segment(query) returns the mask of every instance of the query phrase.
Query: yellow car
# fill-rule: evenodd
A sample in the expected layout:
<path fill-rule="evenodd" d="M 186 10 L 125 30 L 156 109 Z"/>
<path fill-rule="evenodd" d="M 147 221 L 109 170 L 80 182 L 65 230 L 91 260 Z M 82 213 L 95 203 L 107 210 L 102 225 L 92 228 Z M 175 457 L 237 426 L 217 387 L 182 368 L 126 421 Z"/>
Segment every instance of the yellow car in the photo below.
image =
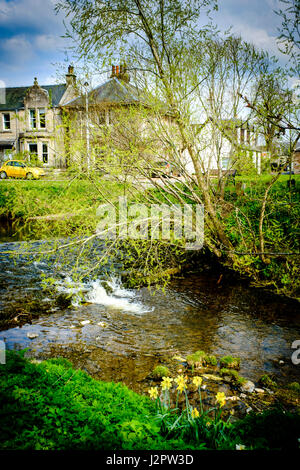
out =
<path fill-rule="evenodd" d="M 14 160 L 10 160 L 5 162 L 0 169 L 0 179 L 3 179 L 11 177 L 18 178 L 37 179 L 46 174 L 42 168 L 32 167 L 27 166 L 25 162 L 21 161 Z"/>

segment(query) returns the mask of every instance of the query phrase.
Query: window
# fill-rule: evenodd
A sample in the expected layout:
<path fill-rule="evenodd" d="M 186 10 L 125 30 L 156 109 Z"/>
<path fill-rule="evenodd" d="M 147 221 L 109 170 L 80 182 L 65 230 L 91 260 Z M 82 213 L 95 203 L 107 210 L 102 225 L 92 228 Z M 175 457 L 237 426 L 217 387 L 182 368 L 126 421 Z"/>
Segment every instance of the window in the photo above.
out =
<path fill-rule="evenodd" d="M 6 130 L 10 130 L 11 126 L 10 119 L 10 113 L 4 113 L 3 116 L 3 129 Z"/>
<path fill-rule="evenodd" d="M 40 128 L 46 128 L 46 118 L 45 109 L 39 109 L 39 122 Z"/>
<path fill-rule="evenodd" d="M 38 149 L 37 144 L 31 143 L 29 145 L 29 151 L 32 155 L 33 154 L 37 155 L 38 153 Z"/>
<path fill-rule="evenodd" d="M 30 126 L 32 129 L 36 129 L 37 126 L 36 121 L 36 110 L 34 109 L 30 109 Z"/>
<path fill-rule="evenodd" d="M 14 161 L 16 162 L 12 162 L 12 166 L 18 167 L 25 168 L 25 164 L 22 163 L 22 162 Z"/>
<path fill-rule="evenodd" d="M 42 146 L 42 155 L 43 163 L 48 163 L 48 147 L 47 143 L 43 143 Z"/>
<path fill-rule="evenodd" d="M 247 142 L 250 146 L 251 139 L 250 141 L 251 137 L 251 133 L 250 129 L 247 129 Z"/>
<path fill-rule="evenodd" d="M 222 157 L 222 168 L 223 170 L 227 170 L 229 168 L 230 164 L 230 158 L 228 157 Z"/>

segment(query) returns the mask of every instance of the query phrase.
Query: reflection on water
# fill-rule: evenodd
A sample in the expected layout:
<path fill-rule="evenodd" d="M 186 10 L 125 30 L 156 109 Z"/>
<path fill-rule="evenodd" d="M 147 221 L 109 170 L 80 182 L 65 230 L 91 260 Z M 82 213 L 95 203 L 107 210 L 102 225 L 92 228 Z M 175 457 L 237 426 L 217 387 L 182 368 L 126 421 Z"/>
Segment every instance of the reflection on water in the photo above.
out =
<path fill-rule="evenodd" d="M 97 369 L 97 353 L 103 352 L 120 357 L 128 358 L 137 357 L 135 367 L 145 368 L 144 358 L 150 356 L 171 357 L 175 354 L 186 355 L 200 349 L 218 356 L 230 354 L 241 357 L 241 374 L 255 381 L 265 372 L 276 374 L 281 382 L 299 380 L 299 366 L 291 364 L 292 342 L 300 337 L 300 328 L 298 304 L 249 288 L 225 278 L 223 284 L 217 285 L 219 274 L 207 273 L 174 280 L 165 292 L 159 291 L 154 294 L 146 288 L 138 290 L 129 290 L 122 287 L 116 278 L 105 281 L 99 279 L 76 285 L 66 272 L 57 285 L 57 293 L 67 292 L 73 294 L 73 304 L 67 309 L 58 308 L 54 298 L 43 298 L 40 283 L 40 274 L 52 270 L 47 264 L 38 262 L 26 266 L 19 260 L 15 265 L 6 257 L 2 257 L 2 269 L 0 275 L 0 310 L 14 309 L 27 294 L 40 299 L 41 303 L 46 301 L 52 313 L 44 315 L 28 324 L 0 332 L 0 339 L 5 339 L 8 348 L 31 348 L 31 353 L 41 357 L 59 345 L 66 351 L 69 347 L 73 352 L 78 344 L 86 354 L 85 360 L 92 362 Z M 76 294 L 83 290 L 85 302 L 83 306 Z M 27 333 L 37 333 L 37 337 L 31 340 L 27 337 Z"/>

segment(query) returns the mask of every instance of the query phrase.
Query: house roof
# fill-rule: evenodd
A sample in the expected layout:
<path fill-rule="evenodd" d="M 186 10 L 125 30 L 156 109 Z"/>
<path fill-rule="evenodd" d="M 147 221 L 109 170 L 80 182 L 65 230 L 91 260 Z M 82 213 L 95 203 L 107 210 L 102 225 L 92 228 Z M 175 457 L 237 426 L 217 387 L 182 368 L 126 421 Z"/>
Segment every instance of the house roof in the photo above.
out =
<path fill-rule="evenodd" d="M 24 108 L 24 98 L 27 91 L 32 86 L 27 86 L 23 87 L 10 87 L 5 89 L 5 103 L 0 103 L 0 111 L 13 110 L 18 110 Z M 67 87 L 67 84 L 58 84 L 56 85 L 42 85 L 41 88 L 47 91 L 51 97 L 51 103 L 53 107 L 58 106 L 61 99 Z"/>
<path fill-rule="evenodd" d="M 88 99 L 89 105 L 98 104 L 127 104 L 140 103 L 145 102 L 145 98 L 141 90 L 136 87 L 114 77 L 104 83 L 93 90 L 88 94 Z M 85 97 L 81 96 L 72 100 L 65 104 L 65 106 L 72 107 L 81 107 L 85 106 Z"/>

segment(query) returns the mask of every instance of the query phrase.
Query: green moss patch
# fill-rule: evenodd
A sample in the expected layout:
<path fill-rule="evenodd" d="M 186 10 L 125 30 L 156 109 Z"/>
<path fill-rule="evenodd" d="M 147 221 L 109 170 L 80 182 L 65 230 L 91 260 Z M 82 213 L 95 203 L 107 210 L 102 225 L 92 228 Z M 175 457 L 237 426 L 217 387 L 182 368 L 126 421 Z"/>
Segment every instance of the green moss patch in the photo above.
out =
<path fill-rule="evenodd" d="M 225 356 L 220 359 L 220 366 L 221 368 L 234 369 L 239 369 L 240 367 L 240 358 L 236 357 L 233 357 L 229 355 L 227 356 Z"/>

